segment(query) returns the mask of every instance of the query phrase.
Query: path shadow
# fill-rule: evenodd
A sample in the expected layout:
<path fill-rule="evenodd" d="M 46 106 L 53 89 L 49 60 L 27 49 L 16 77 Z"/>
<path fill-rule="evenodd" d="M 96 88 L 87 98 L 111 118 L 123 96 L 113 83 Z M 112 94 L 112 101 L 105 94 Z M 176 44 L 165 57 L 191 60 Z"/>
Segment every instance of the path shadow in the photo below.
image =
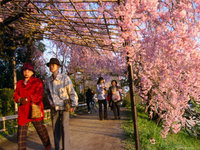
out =
<path fill-rule="evenodd" d="M 35 130 L 31 131 L 29 129 L 28 133 L 27 142 L 26 140 L 27 149 L 32 150 L 44 150 L 44 148 L 42 142 L 39 137 L 39 136 Z M 17 135 L 13 137 L 9 137 L 0 143 L 0 150 L 16 150 L 18 146 L 17 141 Z M 37 141 L 35 140 L 34 142 L 34 139 L 40 139 Z"/>
<path fill-rule="evenodd" d="M 85 128 L 90 129 L 102 129 L 102 126 L 99 127 L 95 126 L 91 126 L 93 125 L 89 126 L 84 125 L 78 124 L 80 125 L 75 124 L 77 125 L 73 124 L 73 127 Z M 106 129 L 113 130 L 117 130 L 119 129 L 109 128 L 111 127 L 106 127 Z"/>
<path fill-rule="evenodd" d="M 72 131 L 82 133 L 87 133 L 88 135 L 88 133 L 96 135 L 96 134 L 105 136 L 116 137 L 122 139 L 124 139 L 124 134 L 120 133 L 106 132 L 107 133 L 100 131 L 95 130 L 89 131 L 84 131 L 76 129 L 72 129 Z"/>
<path fill-rule="evenodd" d="M 86 113 L 82 114 L 76 117 L 79 119 L 84 119 L 88 120 L 86 119 L 91 120 L 99 120 L 99 116 L 98 112 L 96 113 L 90 114 Z M 123 110 L 119 113 L 121 114 L 120 117 L 121 115 L 121 120 L 128 120 L 129 119 L 126 114 L 128 112 Z M 108 113 L 108 120 L 114 120 L 114 116 L 113 112 L 109 110 Z"/>
<path fill-rule="evenodd" d="M 6 142 L 6 141 L 10 143 L 15 143 L 16 144 L 17 143 L 17 133 L 13 134 L 12 136 L 9 136 L 9 135 L 3 135 L 4 138 L 6 139 L 4 139 L 0 142 L 0 146 L 1 146 L 1 144 L 4 144 L 4 142 Z M 0 147 L 1 148 L 1 147 Z M 1 149 L 0 149 L 1 150 Z"/>
<path fill-rule="evenodd" d="M 27 142 L 27 148 L 35 150 L 44 150 L 44 149 L 43 145 L 41 141 L 39 142 L 35 142 L 33 141 L 28 139 Z M 38 136 L 38 138 L 39 138 L 39 137 Z"/>

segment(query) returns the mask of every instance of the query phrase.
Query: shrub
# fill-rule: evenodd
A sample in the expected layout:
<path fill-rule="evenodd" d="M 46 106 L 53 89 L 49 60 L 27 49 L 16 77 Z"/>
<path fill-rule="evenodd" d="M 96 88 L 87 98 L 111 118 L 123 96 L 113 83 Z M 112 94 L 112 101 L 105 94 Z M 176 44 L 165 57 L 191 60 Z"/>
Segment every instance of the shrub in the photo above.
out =
<path fill-rule="evenodd" d="M 122 105 L 126 107 L 130 107 L 131 106 L 130 93 L 131 92 L 127 92 L 126 95 L 123 100 L 123 104 Z M 142 98 L 137 94 L 135 96 L 136 100 L 136 103 L 141 103 L 142 102 Z"/>
<path fill-rule="evenodd" d="M 129 107 L 131 106 L 130 96 L 130 92 L 127 92 L 126 96 L 124 97 L 122 106 Z"/>
<path fill-rule="evenodd" d="M 85 101 L 85 99 L 84 94 L 80 93 L 78 94 L 79 102 L 80 103 L 84 103 Z"/>
<path fill-rule="evenodd" d="M 0 89 L 0 114 L 3 116 L 14 114 L 14 110 L 15 112 L 14 107 L 15 109 L 14 105 L 14 101 L 13 98 L 14 90 L 12 89 L 6 88 L 2 88 L 4 89 Z"/>

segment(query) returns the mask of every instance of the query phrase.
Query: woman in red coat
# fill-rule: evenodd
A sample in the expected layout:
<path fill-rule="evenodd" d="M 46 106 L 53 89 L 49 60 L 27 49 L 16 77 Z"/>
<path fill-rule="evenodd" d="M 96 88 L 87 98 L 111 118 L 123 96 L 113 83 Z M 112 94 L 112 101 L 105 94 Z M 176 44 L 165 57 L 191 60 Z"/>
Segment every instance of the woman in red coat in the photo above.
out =
<path fill-rule="evenodd" d="M 32 64 L 28 63 L 24 63 L 23 67 L 22 68 L 24 79 L 17 82 L 17 86 L 14 94 L 14 98 L 15 102 L 19 104 L 18 115 L 18 150 L 26 150 L 26 140 L 28 127 L 28 123 L 31 122 L 34 126 L 45 148 L 45 150 L 50 150 L 51 146 L 49 136 L 47 130 L 43 124 L 44 113 L 43 100 L 43 84 L 41 80 L 37 78 L 33 77 L 34 72 L 35 72 L 33 67 Z M 33 103 L 40 106 L 41 110 L 41 117 L 36 119 L 31 118 L 31 106 Z"/>

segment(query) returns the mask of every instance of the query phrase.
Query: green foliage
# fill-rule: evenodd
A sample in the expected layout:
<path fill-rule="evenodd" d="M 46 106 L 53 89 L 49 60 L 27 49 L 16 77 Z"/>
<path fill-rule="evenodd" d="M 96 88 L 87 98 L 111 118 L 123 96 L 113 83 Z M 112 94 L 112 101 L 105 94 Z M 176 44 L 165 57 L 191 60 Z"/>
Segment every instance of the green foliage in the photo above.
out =
<path fill-rule="evenodd" d="M 188 103 L 190 107 L 189 108 L 185 110 L 184 117 L 188 120 L 193 120 L 193 123 L 195 124 L 192 124 L 187 121 L 186 120 L 186 124 L 185 129 L 188 134 L 197 138 L 200 138 L 200 126 L 199 122 L 200 112 L 200 107 L 194 99 L 192 96 L 190 100 Z"/>
<path fill-rule="evenodd" d="M 75 79 L 73 75 L 71 75 L 70 78 L 74 87 L 75 90 L 78 96 L 79 100 L 78 99 L 79 103 L 84 103 L 85 101 L 85 97 L 83 92 L 82 94 L 79 88 L 80 83 L 76 82 L 75 83 Z"/>
<path fill-rule="evenodd" d="M 1 136 L 7 137 L 5 136 L 10 135 L 15 135 L 13 134 L 17 133 L 17 128 L 18 126 L 17 119 L 13 119 L 15 120 L 7 120 L 6 123 L 6 131 L 2 132 L 0 132 L 0 142 L 2 138 Z M 3 124 L 1 122 L 0 127 L 1 130 L 3 128 Z"/>
<path fill-rule="evenodd" d="M 0 85 L 0 89 L 3 88 L 9 88 L 13 87 L 13 78 L 12 67 L 9 61 L 1 61 L 0 59 L 0 73 L 1 71 L 0 77 L 0 81 L 1 81 Z"/>
<path fill-rule="evenodd" d="M 14 114 L 14 102 L 13 97 L 14 91 L 13 89 L 5 88 L 4 89 L 0 89 L 0 114 L 3 116 Z"/>
<path fill-rule="evenodd" d="M 35 40 L 35 45 L 37 48 L 38 49 L 42 52 L 42 53 L 46 51 L 46 49 L 45 44 L 40 41 Z"/>
<path fill-rule="evenodd" d="M 192 109 L 193 108 L 196 112 L 196 113 L 200 112 L 200 107 L 199 103 L 198 105 L 196 101 L 192 96 L 191 99 L 189 102 L 189 103 Z"/>
<path fill-rule="evenodd" d="M 128 86 L 129 85 L 128 78 L 124 78 L 122 79 L 121 79 L 120 83 L 121 81 L 121 87 Z"/>
<path fill-rule="evenodd" d="M 49 104 L 46 92 L 44 92 L 43 99 L 44 110 L 45 109 L 50 109 L 50 104 Z"/>
<path fill-rule="evenodd" d="M 130 107 L 131 105 L 130 97 L 130 93 L 128 91 L 127 93 L 124 99 L 123 98 L 123 102 L 122 106 Z"/>
<path fill-rule="evenodd" d="M 80 103 L 81 103 L 85 102 L 85 99 L 84 94 L 80 93 L 78 94 L 79 102 Z"/>
<path fill-rule="evenodd" d="M 0 73 L 1 71 L 0 78 L 1 82 L 0 84 L 0 88 L 12 88 L 14 87 L 13 80 L 13 57 L 15 56 L 17 73 L 17 77 L 21 75 L 21 67 L 23 63 L 28 61 L 33 62 L 34 62 L 33 57 L 33 52 L 37 49 L 41 51 L 42 53 L 46 50 L 45 45 L 39 40 L 43 40 L 42 39 L 42 32 L 39 31 L 39 28 L 36 29 L 31 31 L 24 34 L 19 33 L 13 28 L 12 27 L 5 24 L 0 23 L 0 55 Z M 39 34 L 41 37 L 40 39 L 35 39 L 34 36 Z M 11 23 L 13 18 L 15 20 L 19 19 L 11 16 L 8 16 L 12 18 Z M 8 20 L 8 24 L 10 23 Z M 17 78 L 20 79 L 22 78 Z"/>
<path fill-rule="evenodd" d="M 74 86 L 74 88 L 78 95 L 80 93 L 79 86 L 78 88 L 79 84 L 80 83 L 76 83 L 74 75 L 70 75 L 70 80 L 71 78 L 72 83 Z"/>
<path fill-rule="evenodd" d="M 130 92 L 127 92 L 125 98 L 123 100 L 123 104 L 122 105 L 126 107 L 130 107 L 131 105 Z M 136 103 L 141 103 L 141 97 L 137 94 L 135 95 L 136 101 Z"/>
<path fill-rule="evenodd" d="M 148 119 L 148 115 L 144 112 L 144 107 L 140 105 L 137 105 L 138 121 L 139 134 L 140 144 L 141 150 L 200 150 L 199 145 L 200 145 L 200 141 L 197 139 L 188 135 L 186 132 L 182 131 L 176 134 L 172 133 L 168 133 L 170 134 L 164 139 L 162 138 L 160 133 L 162 128 L 155 123 L 157 122 Z M 124 121 L 123 128 L 124 129 L 127 136 L 126 143 L 126 149 L 129 150 L 134 150 L 134 135 L 133 122 L 131 119 L 131 110 L 129 106 L 128 111 L 128 112 L 130 119 L 131 120 L 128 120 Z M 155 144 L 151 144 L 150 140 L 155 138 Z"/>

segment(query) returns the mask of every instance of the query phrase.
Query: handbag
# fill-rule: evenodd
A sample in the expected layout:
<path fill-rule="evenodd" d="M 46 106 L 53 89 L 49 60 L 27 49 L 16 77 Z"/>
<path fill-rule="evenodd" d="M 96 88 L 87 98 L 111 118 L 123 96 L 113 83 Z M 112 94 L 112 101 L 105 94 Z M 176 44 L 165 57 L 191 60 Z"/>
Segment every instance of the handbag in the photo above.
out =
<path fill-rule="evenodd" d="M 68 100 L 64 100 L 64 110 L 67 112 L 69 112 L 71 107 L 70 101 Z"/>
<path fill-rule="evenodd" d="M 112 99 L 115 103 L 116 102 L 120 101 L 121 97 L 120 99 L 120 95 L 119 91 L 117 91 L 112 94 Z"/>
<path fill-rule="evenodd" d="M 110 101 L 111 99 L 111 95 L 109 93 L 107 96 L 107 101 Z"/>
<path fill-rule="evenodd" d="M 41 106 L 39 105 L 35 105 L 37 104 L 32 103 L 32 109 L 31 114 L 31 118 L 36 119 L 37 118 L 41 118 L 42 116 L 41 110 Z"/>

